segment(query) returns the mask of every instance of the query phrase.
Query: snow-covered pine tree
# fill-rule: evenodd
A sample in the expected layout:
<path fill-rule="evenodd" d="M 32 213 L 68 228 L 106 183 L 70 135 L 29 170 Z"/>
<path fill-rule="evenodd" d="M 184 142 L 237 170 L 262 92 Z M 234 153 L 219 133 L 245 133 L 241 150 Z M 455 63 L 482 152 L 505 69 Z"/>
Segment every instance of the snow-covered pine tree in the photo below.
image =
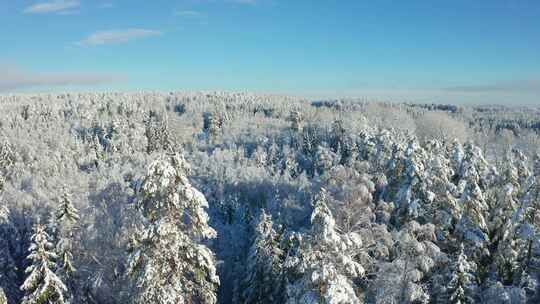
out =
<path fill-rule="evenodd" d="M 294 110 L 290 112 L 289 119 L 291 122 L 291 130 L 295 132 L 299 132 L 302 130 L 303 124 L 303 117 L 301 113 L 297 110 Z"/>
<path fill-rule="evenodd" d="M 462 160 L 454 182 L 457 182 L 457 186 L 456 194 L 461 194 L 459 203 L 460 207 L 463 211 L 456 227 L 457 238 L 462 240 L 466 246 L 466 254 L 478 264 L 478 268 L 483 278 L 487 271 L 486 258 L 490 254 L 488 250 L 489 241 L 489 229 L 487 220 L 489 213 L 489 205 L 487 204 L 484 192 L 489 184 L 487 176 L 488 172 L 487 162 L 484 157 L 481 149 L 471 142 L 467 142 L 464 146 L 464 151 Z"/>
<path fill-rule="evenodd" d="M 54 212 L 50 212 L 51 214 L 47 217 L 46 224 L 44 225 L 46 230 L 49 235 L 49 241 L 54 244 L 57 244 L 59 240 L 59 225 L 57 220 L 56 215 Z"/>
<path fill-rule="evenodd" d="M 252 158 L 254 161 L 257 167 L 262 168 L 266 167 L 268 163 L 268 155 L 264 146 L 258 146 L 253 154 Z"/>
<path fill-rule="evenodd" d="M 531 173 L 527 164 L 528 159 L 527 158 L 519 149 L 513 149 L 512 152 L 514 162 L 516 167 L 518 177 L 518 181 L 517 179 L 519 185 L 525 184 L 526 180 L 530 177 Z"/>
<path fill-rule="evenodd" d="M 521 201 L 520 210 L 518 210 L 521 221 L 526 220 L 530 223 L 534 225 L 540 225 L 540 155 L 535 156 L 533 175 L 527 183 L 524 195 Z"/>
<path fill-rule="evenodd" d="M 537 238 L 540 231 L 540 164 L 540 157 L 536 156 L 534 161 L 533 174 L 527 181 L 523 196 L 519 206 L 512 217 L 512 223 L 514 227 L 513 232 L 515 236 L 515 240 L 512 246 L 517 253 L 518 273 L 520 278 L 515 278 L 521 280 L 529 276 L 531 261 L 536 260 L 536 264 L 540 259 L 538 255 L 533 249 L 533 240 Z"/>
<path fill-rule="evenodd" d="M 372 203 L 375 186 L 370 175 L 361 173 L 368 168 L 360 168 L 360 163 L 357 163 L 357 168 L 339 165 L 334 167 L 322 176 L 325 188 L 332 199 L 328 201 L 332 213 L 339 231 L 345 233 L 354 231 L 358 232 L 361 228 L 369 226 L 374 218 L 373 210 L 376 206 Z"/>
<path fill-rule="evenodd" d="M 358 155 L 359 159 L 367 161 L 372 158 L 373 148 L 375 144 L 374 141 L 372 134 L 371 134 L 365 130 L 364 130 L 360 132 L 358 140 L 359 141 L 358 146 Z"/>
<path fill-rule="evenodd" d="M 294 152 L 288 147 L 284 147 L 283 152 L 283 154 L 280 166 L 281 168 L 281 174 L 290 177 L 296 177 L 301 171 L 300 165 L 299 164 L 295 158 Z"/>
<path fill-rule="evenodd" d="M 136 289 L 132 296 L 132 303 L 176 304 L 181 303 L 216 303 L 216 290 L 219 284 L 219 279 L 216 274 L 214 257 L 210 249 L 200 243 L 200 240 L 214 238 L 217 234 L 208 224 L 208 216 L 204 209 L 209 206 L 204 196 L 191 185 L 186 175 L 189 167 L 182 155 L 176 154 L 161 157 L 151 164 L 146 175 L 138 187 L 138 197 L 136 205 L 144 218 L 143 227 L 133 242 L 128 262 L 128 273 L 135 281 Z"/>
<path fill-rule="evenodd" d="M 471 142 L 467 142 L 464 146 L 464 154 L 459 171 L 457 171 L 458 175 L 460 179 L 459 181 L 463 186 L 473 181 L 479 186 L 481 190 L 485 190 L 487 180 L 488 179 L 484 178 L 488 169 L 487 161 L 484 158 L 482 150 Z"/>
<path fill-rule="evenodd" d="M 459 304 L 475 303 L 476 278 L 473 274 L 475 270 L 474 264 L 469 262 L 464 252 L 464 246 L 462 242 L 460 245 L 460 251 L 453 263 L 448 285 L 448 303 Z"/>
<path fill-rule="evenodd" d="M 392 133 L 387 130 L 382 130 L 373 137 L 368 137 L 367 146 L 368 144 L 367 151 L 368 149 L 369 159 L 368 159 L 372 164 L 372 170 L 384 170 L 385 166 L 391 158 L 391 148 L 394 144 L 394 141 L 392 139 Z"/>
<path fill-rule="evenodd" d="M 431 221 L 436 227 L 437 238 L 448 245 L 454 241 L 457 236 L 453 233 L 456 225 L 461 216 L 462 210 L 463 209 L 458 200 L 450 191 L 446 191 L 445 193 L 437 195 L 434 200 L 432 209 L 433 211 L 433 217 Z"/>
<path fill-rule="evenodd" d="M 428 160 L 424 149 L 419 146 L 417 140 L 413 138 L 409 142 L 405 152 L 405 156 L 403 160 L 401 175 L 398 179 L 400 183 L 399 189 L 394 199 L 395 204 L 398 208 L 394 220 L 396 224 L 401 225 L 406 223 L 411 220 L 416 220 L 420 217 L 424 222 L 427 215 L 428 207 L 432 202 L 435 196 L 432 192 L 427 189 L 427 181 L 424 163 Z"/>
<path fill-rule="evenodd" d="M 387 184 L 384 188 L 381 194 L 381 198 L 386 201 L 394 201 L 395 197 L 401 189 L 402 185 L 402 180 L 405 170 L 405 147 L 398 143 L 393 143 L 391 150 L 391 156 L 385 166 L 384 171 L 387 178 Z"/>
<path fill-rule="evenodd" d="M 516 224 L 513 217 L 517 203 L 514 197 L 515 193 L 512 185 L 508 184 L 500 194 L 495 208 L 497 210 L 490 222 L 491 238 L 492 246 L 495 248 L 493 260 L 498 274 L 501 281 L 507 284 L 511 284 L 515 274 L 518 269 L 516 245 Z"/>
<path fill-rule="evenodd" d="M 286 288 L 287 294 L 287 303 L 291 304 L 310 303 L 344 304 L 349 303 L 359 303 L 360 301 L 355 291 L 355 286 L 351 279 L 364 276 L 364 267 L 354 260 L 354 255 L 359 251 L 362 244 L 360 236 L 354 232 L 342 235 L 337 232 L 334 219 L 327 205 L 325 192 L 323 188 L 315 200 L 311 220 L 312 227 L 309 236 L 300 244 L 296 255 L 288 257 L 285 263 L 289 271 L 289 282 Z"/>
<path fill-rule="evenodd" d="M 392 237 L 394 241 L 390 248 L 393 251 L 391 255 L 392 261 L 388 262 L 381 261 L 375 279 L 370 282 L 368 296 L 368 300 L 378 304 L 389 303 L 427 303 L 432 300 L 429 291 L 426 287 L 425 283 L 431 274 L 437 264 L 446 259 L 445 255 L 433 242 L 435 239 L 435 227 L 431 224 L 425 225 L 421 225 L 414 221 L 410 221 L 399 231 L 394 231 Z"/>
<path fill-rule="evenodd" d="M 283 302 L 283 285 L 282 268 L 284 256 L 282 251 L 279 245 L 280 241 L 278 233 L 274 230 L 271 216 L 267 215 L 265 211 L 262 210 L 258 223 L 255 229 L 255 236 L 253 244 L 248 255 L 246 271 L 246 277 L 243 283 L 242 303 L 279 303 Z"/>
<path fill-rule="evenodd" d="M 146 116 L 144 121 L 145 125 L 145 135 L 147 139 L 147 153 L 151 153 L 155 151 L 169 151 L 173 149 L 175 145 L 175 141 L 172 135 L 169 131 L 167 117 L 165 111 L 161 116 L 155 111 L 151 110 Z"/>
<path fill-rule="evenodd" d="M 443 144 L 438 141 L 434 140 L 429 142 L 428 149 L 429 154 L 426 158 L 426 182 L 429 189 L 436 195 L 440 195 L 444 194 L 448 191 L 452 191 L 451 179 L 454 174 L 450 161 L 445 154 L 442 147 Z"/>
<path fill-rule="evenodd" d="M 223 125 L 223 120 L 217 112 L 212 112 L 214 113 L 205 113 L 203 117 L 203 130 L 206 134 L 209 141 L 210 142 L 214 142 L 218 137 L 222 129 Z"/>
<path fill-rule="evenodd" d="M 519 199 L 521 202 L 525 202 L 529 200 L 530 200 L 530 196 L 529 192 L 534 191 L 534 186 L 535 188 L 537 183 L 540 176 L 540 154 L 536 154 L 533 158 L 532 164 L 532 168 L 531 173 L 527 179 L 524 183 L 520 185 L 520 192 Z"/>
<path fill-rule="evenodd" d="M 455 176 L 453 176 L 453 181 L 456 185 L 457 184 L 461 170 L 461 166 L 463 161 L 464 156 L 464 152 L 463 147 L 459 142 L 457 139 L 452 142 L 452 146 L 449 154 L 450 164 Z"/>
<path fill-rule="evenodd" d="M 489 243 L 488 227 L 486 219 L 489 208 L 485 201 L 484 196 L 480 188 L 474 179 L 469 177 L 462 195 L 459 202 L 463 211 L 457 225 L 457 232 L 459 232 L 459 238 L 468 245 L 468 254 L 472 254 L 477 262 L 478 260 L 489 254 L 487 247 Z"/>
<path fill-rule="evenodd" d="M 319 175 L 323 175 L 327 171 L 331 169 L 337 162 L 337 155 L 329 149 L 323 146 L 318 146 L 314 161 L 314 172 Z"/>
<path fill-rule="evenodd" d="M 518 180 L 518 170 L 513 164 L 510 159 L 506 159 L 502 172 L 498 179 L 494 184 L 494 186 L 489 189 L 488 201 L 491 201 L 488 224 L 492 243 L 496 242 L 502 238 L 502 234 L 507 233 L 513 227 L 503 227 L 509 222 L 518 206 L 517 196 L 520 188 L 520 184 Z"/>
<path fill-rule="evenodd" d="M 59 241 L 57 245 L 57 250 L 61 260 L 60 263 L 60 267 L 64 275 L 68 275 L 72 273 L 77 269 L 73 266 L 72 257 L 73 226 L 80 218 L 77 210 L 73 204 L 70 195 L 66 189 L 64 189 L 60 201 L 59 208 L 56 215 L 56 218 L 60 225 L 60 230 Z"/>
<path fill-rule="evenodd" d="M 91 159 L 93 162 L 96 169 L 99 169 L 100 163 L 104 160 L 105 156 L 105 154 L 103 150 L 103 148 L 100 143 L 99 137 L 96 135 L 94 136 L 93 136 L 91 141 L 89 145 L 90 145 L 89 149 L 93 152 L 89 155 L 91 155 Z"/>
<path fill-rule="evenodd" d="M 528 281 L 537 281 L 533 285 L 538 285 L 538 282 L 536 278 L 538 274 L 537 270 L 537 266 L 540 260 L 540 256 L 534 246 L 534 244 L 538 238 L 537 228 L 529 222 L 520 223 L 516 228 L 514 241 L 512 244 L 517 255 L 515 258 L 515 269 L 513 279 L 513 283 L 520 286 L 529 285 Z M 533 289 L 536 294 L 539 291 L 534 286 L 533 288 L 527 287 Z"/>
<path fill-rule="evenodd" d="M 0 144 L 0 173 L 6 173 L 9 169 L 15 162 L 16 158 L 13 147 L 12 146 L 8 141 L 5 141 Z"/>
<path fill-rule="evenodd" d="M 16 263 L 13 254 L 15 242 L 18 241 L 17 231 L 11 221 L 9 209 L 5 206 L 0 206 L 0 289 L 3 289 L 5 296 L 14 302 L 19 295 L 19 292 L 17 284 L 18 280 L 17 269 Z"/>
<path fill-rule="evenodd" d="M 59 208 L 56 215 L 58 221 L 72 224 L 76 222 L 80 219 L 77 209 L 74 206 L 70 195 L 66 189 L 64 189 L 60 201 Z"/>
<path fill-rule="evenodd" d="M 521 275 L 521 269 L 519 261 L 520 253 L 523 255 L 526 245 L 529 241 L 518 238 L 520 225 L 525 225 L 521 227 L 528 227 L 527 219 L 523 217 L 527 204 L 518 205 L 518 198 L 520 194 L 521 185 L 518 170 L 509 155 L 507 156 L 503 165 L 500 181 L 496 183 L 492 190 L 495 194 L 495 204 L 491 209 L 489 222 L 492 247 L 495 248 L 493 260 L 495 268 L 500 279 L 505 284 L 511 284 L 518 280 Z M 526 179 L 530 179 L 526 173 Z M 522 183 L 525 183 L 525 176 L 524 178 Z"/>
<path fill-rule="evenodd" d="M 333 152 L 339 155 L 340 160 L 339 163 L 344 164 L 349 163 L 353 154 L 353 145 L 350 139 L 347 135 L 347 131 L 344 125 L 344 121 L 341 119 L 336 119 L 332 124 L 331 134 L 329 140 L 331 145 L 329 145 Z"/>
<path fill-rule="evenodd" d="M 54 273 L 55 263 L 57 256 L 52 250 L 54 245 L 49 241 L 49 237 L 43 225 L 38 222 L 33 228 L 32 243 L 29 249 L 30 253 L 27 259 L 31 260 L 31 265 L 26 269 L 27 277 L 20 289 L 26 293 L 22 300 L 21 304 L 40 304 L 44 303 L 51 304 L 65 304 L 64 295 L 66 291 L 66 287 L 59 277 Z"/>
<path fill-rule="evenodd" d="M 461 207 L 454 195 L 456 192 L 456 187 L 452 182 L 454 172 L 451 165 L 451 161 L 442 149 L 442 143 L 434 140 L 429 144 L 431 145 L 429 159 L 426 166 L 426 175 L 425 177 L 426 187 L 433 195 L 433 201 L 425 205 L 427 222 L 435 224 L 437 237 L 441 241 L 447 243 L 452 242 L 452 237 L 451 232 L 461 213 Z"/>

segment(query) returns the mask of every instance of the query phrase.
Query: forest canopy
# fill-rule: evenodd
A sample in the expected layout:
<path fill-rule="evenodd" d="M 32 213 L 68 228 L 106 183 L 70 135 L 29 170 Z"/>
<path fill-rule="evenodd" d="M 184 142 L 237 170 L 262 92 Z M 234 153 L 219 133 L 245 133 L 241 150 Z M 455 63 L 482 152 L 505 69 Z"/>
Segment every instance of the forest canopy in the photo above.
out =
<path fill-rule="evenodd" d="M 12 95 L 0 95 L 0 303 L 516 303 L 538 303 L 540 283 L 540 112 L 534 108 L 473 107 L 433 104 L 384 103 L 347 100 L 312 101 L 285 96 L 219 92 L 99 93 Z"/>

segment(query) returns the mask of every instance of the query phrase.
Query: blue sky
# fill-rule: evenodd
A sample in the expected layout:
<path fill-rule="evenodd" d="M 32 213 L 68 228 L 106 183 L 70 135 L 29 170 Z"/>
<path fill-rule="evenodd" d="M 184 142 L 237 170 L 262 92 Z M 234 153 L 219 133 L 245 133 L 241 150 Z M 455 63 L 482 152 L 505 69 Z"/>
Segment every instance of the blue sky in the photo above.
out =
<path fill-rule="evenodd" d="M 14 1 L 2 0 L 0 6 L 0 92 L 100 91 L 169 90 L 246 90 L 258 92 L 290 94 L 315 98 L 344 96 L 399 101 L 473 103 L 540 104 L 540 1 L 512 0 L 395 1 L 327 0 L 154 0 L 68 0 Z"/>

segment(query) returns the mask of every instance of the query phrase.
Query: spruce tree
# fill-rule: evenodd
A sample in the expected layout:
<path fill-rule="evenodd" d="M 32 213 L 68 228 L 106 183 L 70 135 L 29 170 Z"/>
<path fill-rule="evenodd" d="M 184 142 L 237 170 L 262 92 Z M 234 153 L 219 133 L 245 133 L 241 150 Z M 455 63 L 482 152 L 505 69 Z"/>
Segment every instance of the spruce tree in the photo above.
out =
<path fill-rule="evenodd" d="M 288 257 L 286 264 L 289 269 L 289 283 L 287 287 L 287 303 L 291 304 L 302 303 L 356 303 L 360 301 L 355 292 L 355 288 L 352 279 L 363 277 L 365 270 L 359 263 L 354 260 L 354 256 L 363 244 L 359 235 L 353 232 L 345 235 L 339 234 L 336 228 L 334 219 L 327 205 L 325 189 L 323 189 L 316 198 L 311 218 L 312 227 L 309 235 L 299 246 L 298 253 L 294 256 Z"/>
<path fill-rule="evenodd" d="M 216 274 L 214 256 L 210 249 L 199 242 L 205 239 L 214 238 L 217 234 L 208 224 L 208 216 L 204 209 L 209 206 L 204 196 L 191 185 L 186 175 L 189 168 L 183 157 L 178 154 L 162 156 L 150 165 L 147 174 L 139 185 L 136 205 L 144 219 L 144 224 L 133 241 L 128 263 L 128 273 L 134 280 L 136 289 L 132 296 L 132 303 L 161 303 L 165 304 L 182 303 L 216 303 L 216 290 L 219 284 L 219 279 Z"/>
<path fill-rule="evenodd" d="M 463 194 L 459 202 L 463 211 L 457 227 L 460 234 L 460 238 L 468 245 L 469 253 L 473 254 L 477 261 L 486 255 L 490 255 L 487 249 L 489 242 L 488 228 L 486 219 L 489 208 L 484 198 L 484 196 L 479 186 L 469 176 L 469 180 L 467 183 Z"/>
<path fill-rule="evenodd" d="M 13 147 L 12 146 L 8 141 L 3 141 L 5 142 L 0 143 L 0 173 L 6 173 L 14 164 L 16 159 Z"/>
<path fill-rule="evenodd" d="M 517 172 L 518 179 L 517 181 L 519 185 L 525 184 L 526 180 L 531 176 L 531 172 L 528 167 L 527 162 L 527 158 L 521 151 L 517 149 L 513 149 L 512 151 L 513 159 L 513 163 L 515 164 Z"/>
<path fill-rule="evenodd" d="M 56 218 L 60 225 L 60 232 L 59 241 L 57 245 L 57 250 L 60 257 L 60 267 L 64 275 L 67 276 L 76 271 L 72 261 L 73 233 L 73 226 L 80 218 L 77 210 L 73 204 L 69 193 L 64 189 L 60 200 L 60 204 L 56 216 Z"/>
<path fill-rule="evenodd" d="M 381 194 L 381 198 L 386 201 L 394 201 L 396 197 L 401 190 L 403 182 L 402 180 L 405 170 L 405 153 L 404 148 L 401 144 L 393 143 L 391 150 L 391 156 L 386 165 L 384 170 L 388 181 Z"/>
<path fill-rule="evenodd" d="M 463 146 L 456 140 L 452 141 L 452 146 L 449 153 L 449 157 L 451 168 L 455 175 L 453 177 L 453 181 L 456 185 L 458 181 L 459 181 L 462 163 L 463 162 L 464 154 Z"/>
<path fill-rule="evenodd" d="M 17 298 L 19 296 L 18 283 L 17 266 L 14 254 L 16 244 L 19 240 L 17 231 L 11 220 L 9 209 L 5 206 L 0 206 L 0 289 L 2 289 L 5 294 L 6 298 L 13 299 Z"/>
<path fill-rule="evenodd" d="M 456 186 L 452 183 L 452 179 L 454 172 L 451 166 L 450 159 L 446 157 L 444 153 L 440 151 L 441 148 L 436 149 L 441 143 L 435 141 L 431 144 L 437 147 L 430 149 L 431 154 L 426 166 L 426 174 L 425 178 L 426 188 L 430 190 L 425 192 L 430 194 L 433 199 L 430 203 L 426 204 L 426 220 L 435 225 L 439 241 L 440 240 L 448 245 L 454 236 L 451 232 L 454 228 L 455 224 L 458 220 L 462 211 L 462 206 L 458 203 L 458 199 L 454 196 L 456 191 Z"/>
<path fill-rule="evenodd" d="M 74 206 L 71 199 L 70 194 L 64 189 L 61 197 L 58 211 L 56 216 L 58 221 L 71 224 L 77 222 L 80 218 L 77 210 Z"/>
<path fill-rule="evenodd" d="M 314 173 L 319 175 L 323 175 L 327 171 L 331 169 L 336 163 L 337 155 L 329 149 L 323 146 L 318 146 L 314 161 Z"/>
<path fill-rule="evenodd" d="M 342 149 L 344 148 L 346 135 L 346 130 L 344 126 L 344 123 L 342 119 L 336 119 L 332 124 L 330 144 L 330 146 L 334 152 L 340 155 L 342 155 Z"/>
<path fill-rule="evenodd" d="M 399 232 L 395 231 L 393 237 L 395 241 L 392 245 L 392 255 L 393 259 L 391 262 L 379 261 L 376 278 L 371 281 L 368 291 L 368 301 L 378 304 L 389 303 L 426 303 L 430 301 L 430 294 L 423 285 L 422 281 L 428 278 L 437 260 L 443 257 L 438 247 L 430 241 L 434 236 L 434 227 L 422 226 L 412 220 L 402 229 Z"/>
<path fill-rule="evenodd" d="M 431 142 L 428 150 L 429 154 L 426 158 L 426 183 L 430 190 L 436 195 L 442 195 L 452 190 L 451 178 L 454 174 L 450 161 L 444 154 L 442 150 L 442 143 L 436 141 Z"/>
<path fill-rule="evenodd" d="M 534 160 L 533 175 L 528 179 L 524 193 L 519 206 L 512 217 L 515 239 L 513 246 L 517 252 L 517 260 L 519 277 L 524 278 L 528 276 L 530 271 L 531 261 L 538 258 L 533 249 L 533 240 L 538 236 L 540 221 L 540 157 L 537 155 Z"/>
<path fill-rule="evenodd" d="M 504 283 L 512 283 L 514 275 L 518 269 L 517 258 L 518 254 L 516 250 L 517 241 L 516 238 L 516 231 L 517 227 L 513 217 L 517 203 L 514 198 L 514 189 L 511 185 L 507 185 L 500 194 L 496 208 L 495 214 L 491 222 L 490 221 L 492 238 L 491 237 L 492 247 L 496 249 L 494 252 L 494 259 L 495 267 L 499 276 Z"/>
<path fill-rule="evenodd" d="M 253 244 L 248 255 L 246 271 L 246 277 L 243 283 L 242 303 L 278 303 L 283 301 L 282 296 L 283 287 L 282 267 L 284 256 L 279 244 L 280 241 L 278 233 L 274 230 L 271 217 L 263 210 L 260 216 L 255 231 L 255 236 Z"/>
<path fill-rule="evenodd" d="M 487 162 L 484 157 L 482 150 L 471 142 L 467 142 L 464 146 L 464 154 L 459 171 L 457 172 L 460 178 L 460 182 L 468 184 L 472 182 L 476 183 L 480 188 L 481 190 L 485 190 L 486 183 L 487 179 L 485 177 L 486 173 L 488 169 Z"/>
<path fill-rule="evenodd" d="M 220 133 L 223 125 L 223 120 L 217 112 L 213 112 L 215 113 L 205 113 L 203 119 L 203 130 L 206 134 L 209 142 L 212 143 L 216 141 L 219 136 Z"/>
<path fill-rule="evenodd" d="M 92 144 L 92 148 L 94 151 L 94 160 L 96 168 L 98 167 L 100 162 L 104 160 L 105 156 L 102 145 L 101 144 L 98 135 L 95 135 L 93 138 Z"/>
<path fill-rule="evenodd" d="M 490 237 L 492 238 L 492 242 L 496 242 L 502 238 L 504 233 L 507 233 L 511 227 L 505 227 L 506 223 L 511 223 L 511 219 L 513 215 L 518 207 L 518 198 L 519 184 L 517 178 L 517 171 L 510 163 L 505 169 L 501 177 L 501 181 L 497 183 L 490 192 L 493 192 L 489 199 L 492 201 L 489 214 L 489 225 Z"/>
<path fill-rule="evenodd" d="M 490 229 L 491 247 L 495 249 L 493 253 L 493 258 L 494 266 L 501 281 L 505 284 L 512 284 L 519 276 L 519 264 L 518 260 L 519 254 L 519 250 L 523 241 L 518 238 L 519 221 L 516 221 L 521 213 L 518 203 L 518 199 L 520 188 L 519 175 L 518 170 L 509 156 L 506 156 L 501 175 L 498 182 L 494 186 L 492 190 L 494 197 L 492 198 L 495 202 L 490 211 L 490 218 L 489 223 Z"/>
<path fill-rule="evenodd" d="M 459 304 L 476 303 L 474 296 L 476 285 L 476 279 L 473 274 L 475 270 L 474 265 L 467 261 L 467 257 L 464 252 L 464 247 L 462 242 L 460 245 L 460 251 L 453 263 L 448 285 L 449 294 L 448 303 Z"/>
<path fill-rule="evenodd" d="M 294 110 L 290 112 L 289 119 L 291 122 L 291 130 L 295 131 L 293 132 L 298 132 L 302 131 L 303 123 L 303 118 L 302 113 L 296 110 Z"/>
<path fill-rule="evenodd" d="M 426 160 L 425 152 L 413 138 L 409 143 L 405 153 L 401 182 L 401 186 L 396 196 L 395 201 L 398 207 L 398 217 L 396 222 L 399 224 L 404 224 L 409 221 L 417 219 L 419 217 L 425 218 L 427 211 L 427 206 L 432 203 L 434 197 L 433 193 L 427 190 L 425 174 L 426 174 L 424 164 Z"/>
<path fill-rule="evenodd" d="M 45 230 L 44 226 L 38 223 L 33 227 L 32 243 L 29 249 L 30 253 L 28 257 L 32 264 L 25 270 L 28 275 L 20 289 L 26 293 L 22 300 L 22 304 L 35 304 L 50 303 L 61 304 L 65 303 L 64 294 L 66 291 L 66 287 L 59 277 L 53 271 L 56 265 L 57 255 L 52 251 L 53 245 L 49 240 L 49 236 Z"/>

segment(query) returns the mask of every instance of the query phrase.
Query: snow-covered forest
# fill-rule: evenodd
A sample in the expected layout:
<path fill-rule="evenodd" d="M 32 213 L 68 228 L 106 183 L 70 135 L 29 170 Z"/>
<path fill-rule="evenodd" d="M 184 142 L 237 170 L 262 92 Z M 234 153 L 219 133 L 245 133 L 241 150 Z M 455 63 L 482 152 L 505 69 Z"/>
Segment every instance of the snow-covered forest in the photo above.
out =
<path fill-rule="evenodd" d="M 345 303 L 540 303 L 540 110 L 533 108 L 474 107 L 378 103 L 353 100 L 310 101 L 291 97 L 243 93 L 201 92 L 193 93 L 108 93 L 19 95 L 0 95 L 0 303 Z"/>

